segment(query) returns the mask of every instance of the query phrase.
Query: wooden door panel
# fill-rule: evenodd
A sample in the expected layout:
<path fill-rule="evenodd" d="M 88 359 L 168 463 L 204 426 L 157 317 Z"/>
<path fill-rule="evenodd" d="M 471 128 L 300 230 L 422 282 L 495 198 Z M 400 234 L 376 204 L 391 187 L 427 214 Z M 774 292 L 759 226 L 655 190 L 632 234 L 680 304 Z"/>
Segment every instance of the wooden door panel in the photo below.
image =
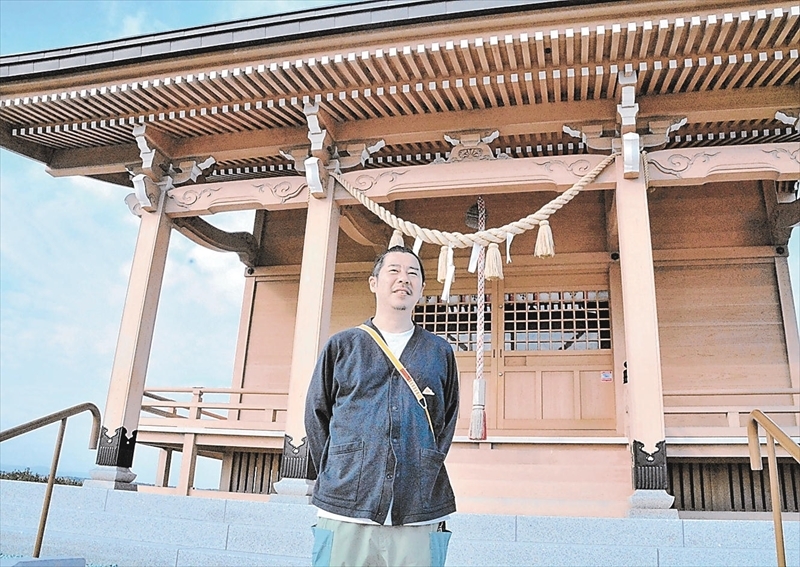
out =
<path fill-rule="evenodd" d="M 541 419 L 541 390 L 537 375 L 531 376 L 529 372 L 522 372 L 506 371 L 502 377 L 504 389 L 503 406 L 503 423 L 513 420 L 520 420 Z"/>
<path fill-rule="evenodd" d="M 603 371 L 591 370 L 584 370 L 579 373 L 580 377 L 580 397 L 581 419 L 614 419 L 615 415 L 615 392 L 613 379 L 604 381 L 601 375 Z"/>
<path fill-rule="evenodd" d="M 574 371 L 541 371 L 542 395 L 543 402 L 542 409 L 542 419 L 576 419 L 574 404 L 575 393 L 574 382 Z"/>

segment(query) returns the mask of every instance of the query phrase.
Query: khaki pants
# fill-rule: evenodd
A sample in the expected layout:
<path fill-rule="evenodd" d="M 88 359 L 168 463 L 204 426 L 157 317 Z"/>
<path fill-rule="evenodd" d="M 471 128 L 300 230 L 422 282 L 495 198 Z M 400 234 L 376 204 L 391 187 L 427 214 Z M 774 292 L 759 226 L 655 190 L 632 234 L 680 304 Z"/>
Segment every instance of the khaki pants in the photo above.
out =
<path fill-rule="evenodd" d="M 438 531 L 440 523 L 421 526 L 381 526 L 343 522 L 326 518 L 319 518 L 316 526 L 312 528 L 315 536 L 312 563 L 313 567 L 443 567 L 451 534 L 447 531 Z"/>

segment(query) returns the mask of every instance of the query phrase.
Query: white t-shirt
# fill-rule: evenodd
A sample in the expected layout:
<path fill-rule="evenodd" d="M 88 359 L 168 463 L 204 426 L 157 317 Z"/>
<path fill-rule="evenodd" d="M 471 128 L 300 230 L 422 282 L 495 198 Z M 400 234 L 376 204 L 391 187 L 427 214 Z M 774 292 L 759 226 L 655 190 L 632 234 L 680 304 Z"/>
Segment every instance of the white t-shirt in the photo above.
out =
<path fill-rule="evenodd" d="M 392 354 L 399 359 L 403 351 L 414 332 L 414 326 L 409 331 L 398 333 L 388 333 L 378 328 Z M 353 523 L 373 525 L 378 525 L 377 522 L 368 519 L 360 518 L 354 518 L 331 513 L 318 508 L 318 517 Z M 410 526 L 418 526 L 431 524 L 446 520 L 448 516 L 427 521 L 404 524 Z M 392 498 L 386 519 L 383 525 L 392 525 L 391 520 L 391 513 L 393 502 L 393 496 Z"/>

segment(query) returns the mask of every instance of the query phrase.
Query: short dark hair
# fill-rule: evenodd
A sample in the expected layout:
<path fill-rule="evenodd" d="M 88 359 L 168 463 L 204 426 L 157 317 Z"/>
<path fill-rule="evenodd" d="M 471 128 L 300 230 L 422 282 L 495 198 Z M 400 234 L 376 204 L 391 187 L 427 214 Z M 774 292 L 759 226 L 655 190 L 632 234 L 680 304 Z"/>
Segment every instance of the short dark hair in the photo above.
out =
<path fill-rule="evenodd" d="M 425 283 L 425 274 L 423 264 L 420 258 L 412 249 L 405 246 L 394 246 L 381 253 L 375 260 L 371 276 L 377 277 L 384 263 L 386 255 L 390 253 L 397 252 L 409 254 L 416 258 L 418 262 L 422 283 Z"/>

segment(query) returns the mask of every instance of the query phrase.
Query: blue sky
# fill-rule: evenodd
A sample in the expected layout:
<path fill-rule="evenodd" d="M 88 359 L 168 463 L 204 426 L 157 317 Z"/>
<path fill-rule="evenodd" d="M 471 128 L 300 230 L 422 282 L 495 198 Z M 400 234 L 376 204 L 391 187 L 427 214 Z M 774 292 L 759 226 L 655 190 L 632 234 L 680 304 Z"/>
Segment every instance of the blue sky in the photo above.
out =
<path fill-rule="evenodd" d="M 84 178 L 51 178 L 43 165 L 0 149 L 0 430 L 78 403 L 92 401 L 103 411 L 139 220 L 129 212 L 123 200 L 131 190 Z M 235 254 L 221 254 L 196 246 L 176 232 L 172 234 L 147 383 L 152 386 L 230 386 L 243 287 L 243 267 Z M 0 51 L 1 55 L 49 49 L 345 2 L 288 0 L 256 1 L 31 1 L 0 0 Z M 49 467 L 57 424 L 0 445 L 0 470 L 23 467 Z M 90 420 L 87 414 L 69 420 L 59 473 L 85 475 L 94 465 L 94 452 L 87 449 Z M 142 482 L 154 482 L 157 450 L 140 445 L 135 453 L 134 470 Z M 228 230 L 252 230 L 253 212 L 214 215 L 213 223 Z M 216 488 L 218 465 L 202 459 L 198 466 L 197 487 Z M 172 479 L 176 481 L 178 462 L 174 462 Z"/>
<path fill-rule="evenodd" d="M 139 219 L 131 215 L 122 200 L 130 190 L 82 178 L 51 179 L 42 165 L 0 149 L 0 430 L 83 401 L 93 401 L 103 410 Z M 243 282 L 243 268 L 235 255 L 212 252 L 197 246 L 173 231 L 147 385 L 196 386 L 230 386 Z M 68 1 L 0 0 L 0 55 L 42 50 L 343 2 L 289 0 L 189 1 Z M 0 468 L 49 467 L 56 425 L 0 446 Z M 94 465 L 94 453 L 86 448 L 90 419 L 81 416 L 70 421 L 59 471 L 83 475 Z M 157 454 L 153 448 L 138 447 L 133 467 L 141 482 L 153 482 Z M 251 230 L 252 213 L 215 215 L 212 222 L 229 230 Z M 216 487 L 218 466 L 200 461 L 197 482 L 199 487 Z M 797 289 L 800 272 L 797 230 L 790 245 L 796 305 L 800 305 Z"/>

